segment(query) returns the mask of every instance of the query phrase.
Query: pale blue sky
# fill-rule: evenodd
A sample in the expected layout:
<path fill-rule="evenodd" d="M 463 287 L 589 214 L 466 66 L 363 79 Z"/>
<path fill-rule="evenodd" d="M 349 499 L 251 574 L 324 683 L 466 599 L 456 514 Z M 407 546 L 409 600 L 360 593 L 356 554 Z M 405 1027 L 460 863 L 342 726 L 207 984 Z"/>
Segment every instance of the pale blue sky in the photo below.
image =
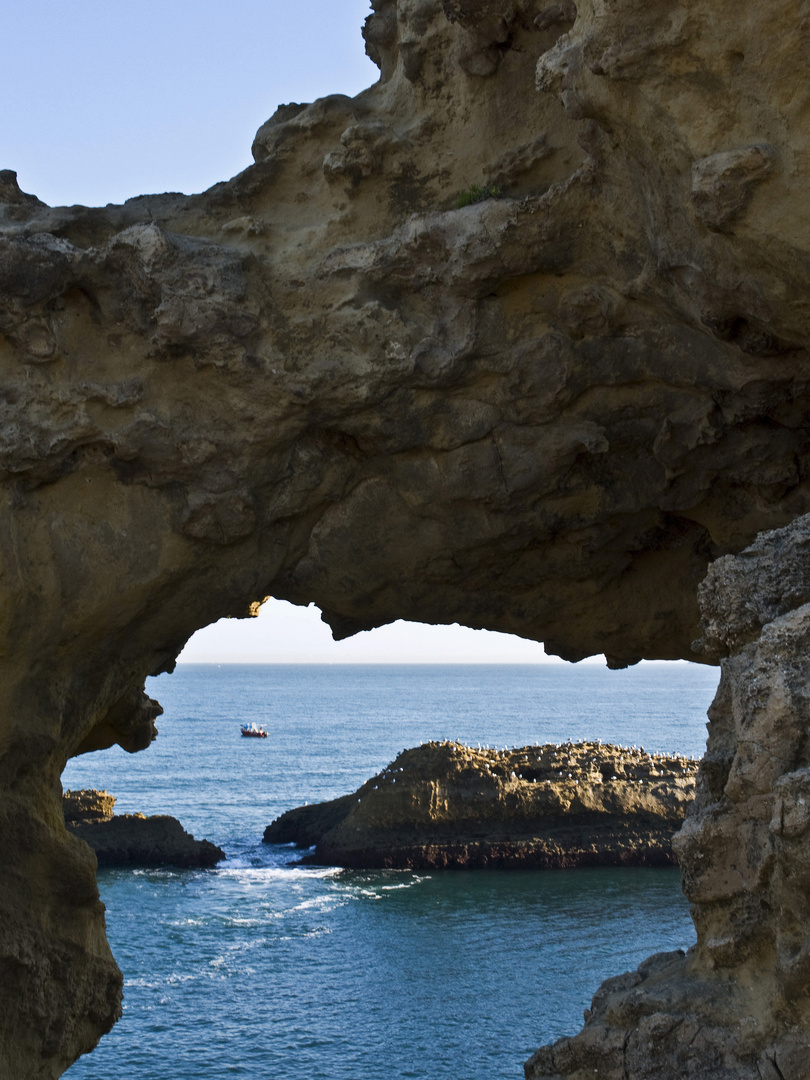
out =
<path fill-rule="evenodd" d="M 0 122 L 0 167 L 17 170 L 20 186 L 52 205 L 102 205 L 146 193 L 165 191 L 197 192 L 237 173 L 251 163 L 250 145 L 257 129 L 281 103 L 312 100 L 329 93 L 355 94 L 377 80 L 378 72 L 365 55 L 360 29 L 370 7 L 368 0 L 285 0 L 90 0 L 11 0 L 4 6 L 0 44 L 0 88 L 4 105 Z M 303 609 L 272 600 L 256 620 L 224 620 L 196 634 L 181 659 L 200 662 L 541 662 L 546 659 L 541 646 L 505 635 L 454 627 L 428 627 L 399 623 L 336 644 L 316 608 Z"/>
<path fill-rule="evenodd" d="M 0 88 L 4 105 L 0 122 L 0 168 L 16 169 L 21 187 L 53 205 L 79 203 L 102 205 L 145 193 L 172 190 L 193 193 L 232 176 L 251 163 L 250 149 L 254 134 L 280 103 L 308 101 L 335 91 L 354 95 L 377 79 L 378 71 L 365 55 L 360 29 L 370 7 L 368 0 L 228 0 L 8 0 L 3 6 L 0 39 Z"/>
<path fill-rule="evenodd" d="M 256 620 L 224 620 L 197 633 L 183 652 L 180 662 L 231 662 L 404 663 L 521 663 L 550 662 L 558 658 L 547 658 L 541 645 L 504 634 L 478 631 L 458 626 L 429 626 L 399 622 L 337 642 L 333 641 L 328 626 L 321 621 L 319 611 L 314 605 L 307 608 L 296 607 L 281 601 L 269 600 Z"/>

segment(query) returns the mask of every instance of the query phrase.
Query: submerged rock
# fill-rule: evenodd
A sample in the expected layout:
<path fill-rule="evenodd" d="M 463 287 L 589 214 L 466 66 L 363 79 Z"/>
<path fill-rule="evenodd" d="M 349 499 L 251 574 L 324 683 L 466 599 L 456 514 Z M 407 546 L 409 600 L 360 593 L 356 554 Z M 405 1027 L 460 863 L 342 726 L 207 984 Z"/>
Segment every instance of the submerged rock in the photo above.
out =
<path fill-rule="evenodd" d="M 214 866 L 226 857 L 224 851 L 206 839 L 197 840 L 185 830 L 177 819 L 167 815 L 146 816 L 142 814 L 113 815 L 115 797 L 106 792 L 91 790 L 65 791 L 63 805 L 67 830 L 83 840 L 95 851 L 99 866 L 148 866 L 169 865 L 186 868 L 205 868 Z"/>
<path fill-rule="evenodd" d="M 288 811 L 265 829 L 264 842 L 293 842 L 302 847 L 316 846 L 310 861 L 360 868 L 538 867 L 671 865 L 676 862 L 670 841 L 694 795 L 697 763 L 679 755 L 649 755 L 645 751 L 589 742 L 524 747 L 510 750 L 473 749 L 456 742 L 434 742 L 402 752 L 389 766 L 349 796 Z"/>

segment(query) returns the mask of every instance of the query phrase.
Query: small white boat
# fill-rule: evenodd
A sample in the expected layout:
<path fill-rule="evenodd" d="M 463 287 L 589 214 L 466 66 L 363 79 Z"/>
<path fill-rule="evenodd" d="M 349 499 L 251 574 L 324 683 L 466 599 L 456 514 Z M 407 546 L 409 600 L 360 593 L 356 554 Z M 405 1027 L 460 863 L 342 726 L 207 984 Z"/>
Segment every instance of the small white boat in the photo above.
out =
<path fill-rule="evenodd" d="M 268 738 L 268 733 L 264 725 L 258 726 L 254 723 L 247 725 L 240 725 L 240 731 L 242 736 L 252 738 Z"/>

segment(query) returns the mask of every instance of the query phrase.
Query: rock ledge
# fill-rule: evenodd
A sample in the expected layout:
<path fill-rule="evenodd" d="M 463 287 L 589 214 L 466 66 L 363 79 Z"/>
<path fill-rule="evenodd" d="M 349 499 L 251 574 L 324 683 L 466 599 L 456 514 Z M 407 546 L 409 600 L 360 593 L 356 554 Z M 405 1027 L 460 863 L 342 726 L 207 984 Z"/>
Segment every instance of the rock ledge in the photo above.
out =
<path fill-rule="evenodd" d="M 63 802 L 66 828 L 74 835 L 85 841 L 95 851 L 99 866 L 157 866 L 168 865 L 185 868 L 211 868 L 225 858 L 225 852 L 208 840 L 197 840 L 185 830 L 177 819 L 167 815 L 146 816 L 142 814 L 113 815 L 115 797 L 106 792 L 91 790 L 64 791 Z"/>
<path fill-rule="evenodd" d="M 650 755 L 641 750 L 587 742 L 530 746 L 509 750 L 474 749 L 455 742 L 433 742 L 403 752 L 389 766 L 349 796 L 288 811 L 266 828 L 263 840 L 316 848 L 306 861 L 359 868 L 564 867 L 611 865 L 674 865 L 671 837 L 683 820 L 694 791 L 697 763 L 676 755 Z"/>

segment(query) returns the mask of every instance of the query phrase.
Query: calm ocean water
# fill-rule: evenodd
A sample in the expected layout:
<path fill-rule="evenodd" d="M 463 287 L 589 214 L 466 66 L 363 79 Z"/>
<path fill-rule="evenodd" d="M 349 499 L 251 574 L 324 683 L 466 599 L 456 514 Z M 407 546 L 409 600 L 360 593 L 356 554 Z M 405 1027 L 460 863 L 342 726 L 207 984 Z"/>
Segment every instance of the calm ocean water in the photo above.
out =
<path fill-rule="evenodd" d="M 125 978 L 124 1017 L 94 1052 L 69 1069 L 70 1080 L 211 1080 L 235 1076 L 274 1080 L 388 1080 L 393 1077 L 439 1080 L 520 1080 L 523 1062 L 540 1044 L 577 1031 L 599 981 L 635 966 L 651 952 L 692 945 L 694 933 L 676 871 L 652 869 L 500 872 L 357 872 L 290 866 L 295 849 L 260 844 L 264 826 L 289 807 L 346 794 L 407 747 L 441 737 L 500 746 L 590 738 L 700 756 L 705 742 L 705 712 L 717 685 L 717 670 L 682 664 L 648 664 L 617 673 L 595 665 L 184 665 L 146 687 L 165 707 L 156 744 L 133 757 L 116 748 L 70 761 L 63 777 L 64 787 L 105 787 L 118 797 L 117 812 L 173 813 L 193 833 L 222 845 L 229 858 L 214 871 L 105 871 L 98 874 L 110 941 Z M 237 727 L 244 721 L 267 724 L 268 740 L 242 740 Z"/>

